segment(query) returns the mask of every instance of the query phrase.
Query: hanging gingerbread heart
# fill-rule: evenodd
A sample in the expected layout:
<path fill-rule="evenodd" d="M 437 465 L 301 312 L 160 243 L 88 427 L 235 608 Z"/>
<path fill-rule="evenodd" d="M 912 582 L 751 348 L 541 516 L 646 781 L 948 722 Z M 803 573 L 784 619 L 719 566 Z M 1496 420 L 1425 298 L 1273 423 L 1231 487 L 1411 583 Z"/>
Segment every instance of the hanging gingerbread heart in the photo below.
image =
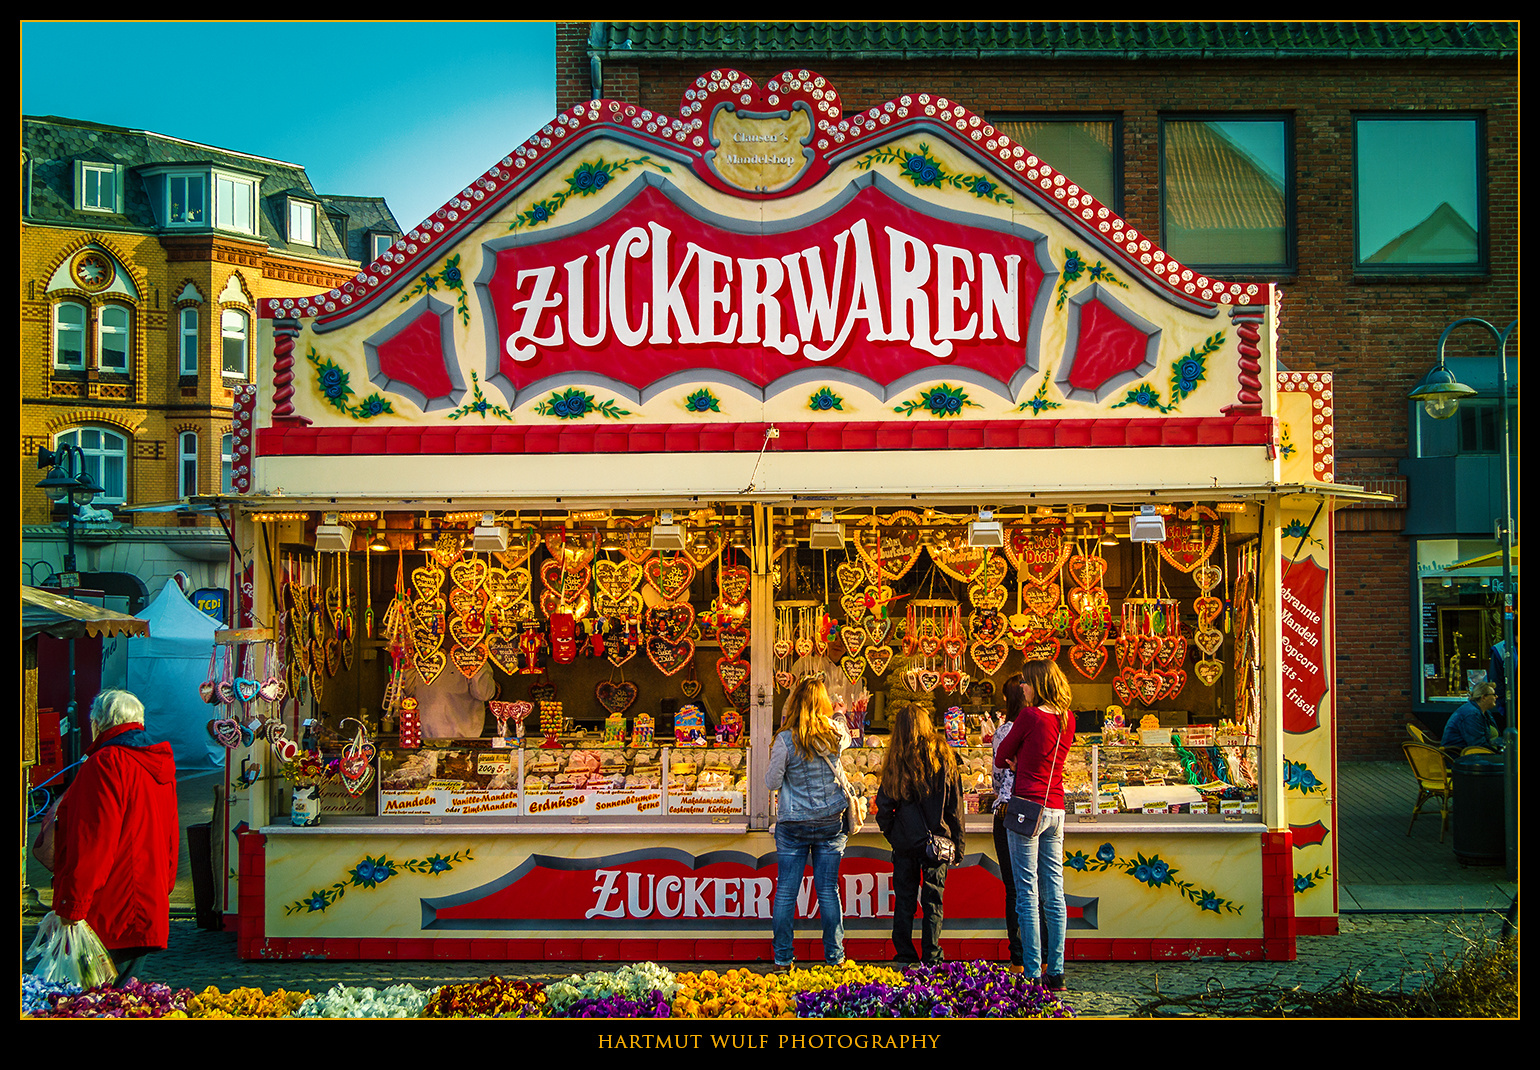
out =
<path fill-rule="evenodd" d="M 1199 588 L 1205 593 L 1217 586 L 1222 580 L 1222 571 L 1219 566 L 1207 563 L 1194 569 L 1192 575 Z"/>
<path fill-rule="evenodd" d="M 1136 696 L 1131 681 L 1131 673 L 1126 670 L 1116 675 L 1112 681 L 1113 690 L 1115 695 L 1123 706 L 1133 706 Z"/>
<path fill-rule="evenodd" d="M 604 680 L 596 684 L 595 695 L 600 706 L 610 714 L 624 714 L 633 706 L 637 699 L 639 691 L 637 684 L 627 681 L 616 682 Z"/>
<path fill-rule="evenodd" d="M 893 620 L 889 617 L 874 616 L 867 619 L 863 625 L 868 645 L 878 645 L 884 642 L 892 628 Z"/>
<path fill-rule="evenodd" d="M 413 664 L 425 684 L 432 684 L 448 663 L 447 655 L 440 649 L 431 649 L 424 647 L 418 647 L 414 654 Z"/>
<path fill-rule="evenodd" d="M 864 627 L 846 625 L 840 629 L 838 636 L 847 653 L 851 656 L 859 656 L 866 645 L 867 638 Z"/>
<path fill-rule="evenodd" d="M 937 670 L 921 669 L 917 673 L 916 681 L 918 685 L 917 689 L 926 693 L 933 693 L 938 687 L 940 680 L 940 674 Z"/>
<path fill-rule="evenodd" d="M 1069 529 L 1064 519 L 1059 517 L 1043 517 L 1028 523 L 1014 525 L 1008 530 L 1004 550 L 1021 579 L 1033 586 L 1042 587 L 1056 581 L 1061 568 L 1067 561 L 1073 549 L 1073 542 L 1068 536 Z"/>
<path fill-rule="evenodd" d="M 747 630 L 737 627 L 719 628 L 718 637 L 720 646 L 724 654 L 731 659 L 738 659 L 746 648 L 749 641 L 749 634 Z"/>
<path fill-rule="evenodd" d="M 1224 603 L 1220 598 L 1204 595 L 1194 600 L 1193 607 L 1198 619 L 1200 631 L 1209 626 L 1223 613 Z"/>
<path fill-rule="evenodd" d="M 591 570 L 598 595 L 618 600 L 635 591 L 639 586 L 644 575 L 640 565 L 629 560 L 615 561 L 600 559 L 592 564 Z"/>
<path fill-rule="evenodd" d="M 961 674 L 956 671 L 943 671 L 941 674 L 940 686 L 943 691 L 948 694 L 956 694 L 959 689 Z"/>
<path fill-rule="evenodd" d="M 613 665 L 620 668 L 638 654 L 639 646 L 626 641 L 625 637 L 617 631 L 606 633 L 604 640 L 606 659 Z"/>
<path fill-rule="evenodd" d="M 450 647 L 449 660 L 468 680 L 481 671 L 489 657 L 489 649 L 486 643 L 479 642 L 469 648 L 457 644 Z"/>
<path fill-rule="evenodd" d="M 1187 641 L 1185 635 L 1168 635 L 1160 637 L 1160 643 L 1156 656 L 1156 662 L 1162 669 L 1169 670 L 1179 667 L 1185 662 L 1187 650 Z"/>
<path fill-rule="evenodd" d="M 788 671 L 779 671 L 774 674 L 774 680 L 776 688 L 782 690 L 789 690 L 795 684 L 796 680 L 795 674 Z"/>
<path fill-rule="evenodd" d="M 1185 686 L 1187 675 L 1184 669 L 1177 668 L 1158 672 L 1164 685 L 1160 698 L 1165 699 L 1172 699 L 1178 696 Z"/>
<path fill-rule="evenodd" d="M 1194 642 L 1205 655 L 1210 658 L 1219 650 L 1223 643 L 1225 637 L 1221 631 L 1211 628 L 1204 628 L 1196 632 L 1194 636 Z"/>
<path fill-rule="evenodd" d="M 575 621 L 588 618 L 592 611 L 592 602 L 586 586 L 574 595 L 564 595 L 553 589 L 544 590 L 540 597 L 540 610 L 548 618 L 554 615 L 565 613 L 571 615 Z"/>
<path fill-rule="evenodd" d="M 1130 674 L 1132 689 L 1134 693 L 1144 705 L 1148 706 L 1157 700 L 1167 687 L 1167 680 L 1156 672 L 1145 670 L 1135 670 Z"/>
<path fill-rule="evenodd" d="M 1110 602 L 1106 589 L 1099 587 L 1088 588 L 1074 587 L 1067 592 L 1067 598 L 1071 611 L 1076 614 L 1081 614 L 1089 611 L 1102 609 L 1109 606 Z"/>
<path fill-rule="evenodd" d="M 736 605 L 743 603 L 747 597 L 750 588 L 751 574 L 748 568 L 741 566 L 731 566 L 718 569 L 718 585 L 721 596 L 726 602 Z"/>
<path fill-rule="evenodd" d="M 1207 561 L 1219 543 L 1220 527 L 1217 514 L 1208 506 L 1195 505 L 1166 520 L 1166 539 L 1156 544 L 1161 557 L 1178 570 L 1188 573 Z"/>
<path fill-rule="evenodd" d="M 647 609 L 644 618 L 646 631 L 650 634 L 675 643 L 689 636 L 696 620 L 695 610 L 689 602 L 679 602 Z"/>
<path fill-rule="evenodd" d="M 674 602 L 686 597 L 697 570 L 689 557 L 677 553 L 665 561 L 660 557 L 650 558 L 643 566 L 643 573 L 648 585 L 662 595 L 665 601 Z"/>
<path fill-rule="evenodd" d="M 970 645 L 969 652 L 975 665 L 986 675 L 991 676 L 998 672 L 1008 656 L 1010 648 L 1005 641 L 999 640 L 993 643 L 974 643 Z"/>
<path fill-rule="evenodd" d="M 601 591 L 594 597 L 594 610 L 600 618 L 624 617 L 642 614 L 646 606 L 641 592 L 633 590 L 618 597 L 614 597 Z"/>
<path fill-rule="evenodd" d="M 376 749 L 372 742 L 367 739 L 361 724 L 352 740 L 343 747 L 339 763 L 339 772 L 344 785 L 350 795 L 357 796 L 365 790 L 373 778 Z"/>
<path fill-rule="evenodd" d="M 1060 584 L 1052 582 L 1041 585 L 1023 587 L 1020 593 L 1022 603 L 1025 611 L 1043 616 L 1049 615 L 1060 602 Z"/>
<path fill-rule="evenodd" d="M 1045 639 L 1036 642 L 1030 643 L 1023 649 L 1023 661 L 1056 661 L 1061 648 L 1061 643 L 1056 639 Z"/>
<path fill-rule="evenodd" d="M 848 594 L 858 590 L 871 582 L 866 568 L 860 562 L 847 560 L 836 567 L 836 577 L 842 593 Z"/>
<path fill-rule="evenodd" d="M 692 659 L 695 647 L 693 643 L 688 637 L 673 643 L 661 636 L 655 635 L 647 640 L 646 652 L 649 659 L 664 675 L 671 676 L 683 669 Z"/>
<path fill-rule="evenodd" d="M 276 704 L 282 702 L 287 695 L 289 689 L 283 678 L 275 674 L 268 677 L 262 682 L 260 690 L 260 697 L 267 702 Z"/>
<path fill-rule="evenodd" d="M 975 612 L 970 616 L 969 633 L 973 641 L 984 643 L 992 643 L 1005 637 L 1006 630 L 1006 619 L 1000 612 Z"/>
<path fill-rule="evenodd" d="M 885 673 L 894 653 L 893 648 L 887 645 L 867 646 L 865 653 L 867 664 L 874 673 L 879 676 Z"/>
<path fill-rule="evenodd" d="M 720 555 L 727 544 L 729 536 L 725 530 L 717 529 L 705 529 L 693 532 L 683 552 L 697 570 L 703 570 Z"/>
<path fill-rule="evenodd" d="M 600 543 L 600 534 L 594 530 L 562 530 L 548 532 L 545 539 L 547 549 L 559 568 L 565 567 L 569 570 L 585 568 L 593 559 Z"/>
<path fill-rule="evenodd" d="M 489 574 L 490 567 L 485 559 L 473 557 L 460 560 L 450 567 L 449 572 L 452 583 L 456 588 L 475 591 L 481 589 Z"/>
<path fill-rule="evenodd" d="M 1008 599 L 1009 591 L 1005 586 L 984 587 L 976 584 L 969 587 L 968 592 L 969 599 L 975 609 L 997 611 L 1002 609 Z"/>
<path fill-rule="evenodd" d="M 532 528 L 514 528 L 510 526 L 508 550 L 504 551 L 494 551 L 493 554 L 502 568 L 511 571 L 523 565 L 540 545 L 538 534 Z"/>
<path fill-rule="evenodd" d="M 498 633 L 491 633 L 484 643 L 489 661 L 505 673 L 516 674 L 519 670 L 517 661 L 518 653 L 518 645 L 516 640 L 507 638 Z"/>
<path fill-rule="evenodd" d="M 1224 669 L 1223 661 L 1205 659 L 1197 662 L 1194 667 L 1194 673 L 1203 684 L 1212 687 L 1222 676 Z"/>
<path fill-rule="evenodd" d="M 1102 587 L 1108 562 L 1102 557 L 1097 555 L 1074 554 L 1068 559 L 1067 570 L 1071 581 L 1076 587 L 1088 589 Z"/>
<path fill-rule="evenodd" d="M 789 638 L 783 637 L 777 637 L 772 644 L 772 648 L 774 655 L 778 658 L 785 658 L 789 656 L 792 650 L 792 642 Z"/>
<path fill-rule="evenodd" d="M 839 601 L 842 608 L 845 612 L 847 621 L 854 622 L 860 621 L 866 615 L 866 596 L 863 590 L 856 590 L 842 596 Z"/>
<path fill-rule="evenodd" d="M 652 553 L 650 546 L 651 529 L 655 521 L 651 515 L 646 517 L 614 517 L 611 521 L 611 536 L 623 555 L 628 561 L 639 565 L 650 557 Z"/>
<path fill-rule="evenodd" d="M 1105 647 L 1095 646 L 1077 646 L 1070 648 L 1069 657 L 1071 665 L 1086 679 L 1094 679 L 1106 663 L 1108 655 Z"/>
<path fill-rule="evenodd" d="M 733 692 L 748 679 L 751 669 L 749 662 L 725 657 L 717 659 L 716 666 L 716 672 L 725 692 Z"/>
<path fill-rule="evenodd" d="M 213 739 L 228 750 L 240 745 L 242 740 L 239 722 L 232 718 L 221 718 L 208 721 L 208 730 Z"/>
<path fill-rule="evenodd" d="M 257 697 L 261 689 L 261 681 L 253 678 L 243 677 L 238 677 L 232 682 L 236 698 L 244 707 Z"/>
<path fill-rule="evenodd" d="M 430 552 L 431 561 L 441 569 L 447 569 L 461 558 L 464 547 L 461 533 L 453 531 L 441 531 L 434 543 Z"/>
<path fill-rule="evenodd" d="M 920 516 L 912 511 L 900 510 L 883 517 L 873 516 L 862 518 L 855 526 L 854 538 L 859 555 L 882 580 L 891 583 L 906 574 L 924 550 L 920 538 L 922 521 Z"/>

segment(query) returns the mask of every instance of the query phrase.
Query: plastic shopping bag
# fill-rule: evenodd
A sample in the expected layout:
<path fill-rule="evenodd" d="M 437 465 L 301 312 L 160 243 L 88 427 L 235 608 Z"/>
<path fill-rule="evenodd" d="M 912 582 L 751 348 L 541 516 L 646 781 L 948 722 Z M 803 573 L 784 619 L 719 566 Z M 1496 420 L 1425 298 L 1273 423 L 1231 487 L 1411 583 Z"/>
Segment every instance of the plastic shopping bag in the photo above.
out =
<path fill-rule="evenodd" d="M 64 922 L 51 911 L 40 923 L 37 935 L 26 953 L 26 958 L 41 957 L 33 973 L 47 981 L 75 983 L 85 990 L 112 983 L 117 977 L 117 971 L 110 954 L 86 921 Z"/>

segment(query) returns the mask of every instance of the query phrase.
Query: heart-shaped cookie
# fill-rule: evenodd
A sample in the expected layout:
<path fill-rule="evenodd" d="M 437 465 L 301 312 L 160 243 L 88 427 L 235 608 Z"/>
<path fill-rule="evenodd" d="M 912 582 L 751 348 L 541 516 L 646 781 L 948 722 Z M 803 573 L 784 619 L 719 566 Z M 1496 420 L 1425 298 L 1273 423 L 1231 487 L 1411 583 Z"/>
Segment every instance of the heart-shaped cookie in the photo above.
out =
<path fill-rule="evenodd" d="M 686 548 L 683 552 L 697 570 L 703 570 L 720 555 L 727 544 L 729 536 L 725 530 L 717 529 L 706 529 L 691 532 Z"/>
<path fill-rule="evenodd" d="M 1145 670 L 1135 670 L 1130 673 L 1130 681 L 1133 692 L 1138 698 L 1142 704 L 1147 706 L 1156 701 L 1165 690 L 1167 686 L 1167 680 L 1157 672 Z"/>
<path fill-rule="evenodd" d="M 991 643 L 974 643 L 968 648 L 974 664 L 986 675 L 994 675 L 1004 663 L 1009 653 L 1009 644 L 1002 640 Z"/>
<path fill-rule="evenodd" d="M 749 642 L 749 632 L 745 629 L 735 626 L 719 628 L 718 633 L 719 644 L 724 654 L 731 659 L 739 659 Z"/>
<path fill-rule="evenodd" d="M 1108 655 L 1105 647 L 1076 645 L 1070 649 L 1069 658 L 1071 665 L 1086 679 L 1094 679 L 1106 663 Z"/>
<path fill-rule="evenodd" d="M 840 668 L 847 681 L 853 684 L 860 680 L 864 674 L 867 666 L 866 659 L 858 655 L 848 654 L 839 659 Z"/>
<path fill-rule="evenodd" d="M 501 567 L 511 571 L 523 565 L 540 545 L 541 541 L 537 532 L 529 528 L 514 529 L 510 524 L 509 543 L 507 551 L 494 551 L 493 555 Z"/>
<path fill-rule="evenodd" d="M 855 590 L 840 597 L 840 604 L 846 615 L 847 622 L 859 622 L 867 613 L 867 600 L 864 590 Z"/>
<path fill-rule="evenodd" d="M 1224 610 L 1224 603 L 1220 598 L 1204 595 L 1194 600 L 1193 607 L 1199 621 L 1199 630 L 1203 630 L 1217 620 Z"/>
<path fill-rule="evenodd" d="M 1189 573 L 1208 560 L 1217 546 L 1220 536 L 1220 526 L 1217 515 L 1209 506 L 1195 505 L 1166 520 L 1166 539 L 1156 544 L 1162 558 L 1180 571 Z"/>
<path fill-rule="evenodd" d="M 423 682 L 427 684 L 432 684 L 447 665 L 449 661 L 442 649 L 435 649 L 419 646 L 414 653 L 413 663 Z"/>
<path fill-rule="evenodd" d="M 997 611 L 1003 608 L 1009 596 L 1008 588 L 1002 585 L 989 587 L 975 584 L 968 588 L 968 596 L 971 603 L 976 610 L 986 610 Z"/>
<path fill-rule="evenodd" d="M 885 641 L 892 627 L 892 618 L 877 616 L 866 619 L 864 629 L 868 645 L 879 645 Z"/>
<path fill-rule="evenodd" d="M 912 511 L 900 510 L 883 517 L 871 516 L 862 518 L 855 526 L 854 538 L 859 555 L 881 580 L 891 583 L 907 573 L 923 551 L 921 540 L 921 517 Z"/>
<path fill-rule="evenodd" d="M 643 577 L 642 566 L 629 560 L 614 561 L 601 559 L 594 562 L 590 567 L 598 595 L 618 600 L 635 591 L 640 585 Z"/>
<path fill-rule="evenodd" d="M 987 548 L 969 546 L 968 541 L 968 528 L 963 525 L 949 525 L 942 527 L 924 529 L 921 541 L 932 562 L 944 573 L 966 583 L 973 581 L 991 553 Z"/>
<path fill-rule="evenodd" d="M 678 601 L 686 596 L 696 573 L 696 567 L 690 558 L 682 554 L 675 554 L 665 560 L 661 557 L 649 558 L 643 566 L 643 574 L 649 586 L 662 595 L 665 601 L 672 602 Z"/>
<path fill-rule="evenodd" d="M 1212 687 L 1221 677 L 1224 670 L 1224 665 L 1223 661 L 1205 659 L 1197 662 L 1194 667 L 1194 674 L 1204 685 Z"/>
<path fill-rule="evenodd" d="M 558 568 L 565 566 L 568 570 L 585 568 L 592 560 L 599 546 L 601 537 L 597 530 L 572 530 L 563 529 L 546 533 L 545 541 L 546 547 Z"/>
<path fill-rule="evenodd" d="M 1027 644 L 1023 650 L 1023 661 L 1053 661 L 1057 659 L 1062 644 L 1056 639 L 1049 638 Z"/>
<path fill-rule="evenodd" d="M 867 646 L 865 653 L 866 662 L 872 671 L 879 676 L 885 673 L 894 653 L 893 649 L 890 645 Z"/>
<path fill-rule="evenodd" d="M 1194 636 L 1194 642 L 1209 659 L 1220 649 L 1224 640 L 1224 634 L 1217 629 L 1205 628 L 1196 632 Z"/>
<path fill-rule="evenodd" d="M 622 666 L 636 656 L 639 647 L 628 642 L 618 633 L 606 634 L 604 642 L 606 659 L 613 665 L 617 667 Z"/>
<path fill-rule="evenodd" d="M 487 561 L 482 558 L 473 557 L 463 559 L 452 565 L 449 570 L 451 581 L 456 588 L 468 590 L 477 590 L 481 588 L 489 575 L 490 567 Z"/>
<path fill-rule="evenodd" d="M 796 681 L 796 675 L 788 671 L 779 671 L 774 674 L 774 680 L 776 688 L 780 690 L 790 690 L 794 685 Z"/>
<path fill-rule="evenodd" d="M 516 675 L 519 671 L 517 642 L 498 633 L 488 635 L 485 644 L 489 660 L 505 673 Z"/>
<path fill-rule="evenodd" d="M 805 657 L 812 653 L 814 646 L 814 642 L 811 636 L 802 635 L 798 637 L 794 643 L 793 648 L 799 657 Z"/>
<path fill-rule="evenodd" d="M 481 641 L 471 646 L 452 645 L 449 652 L 449 659 L 458 671 L 468 679 L 480 672 L 488 659 L 489 653 L 487 645 Z"/>
<path fill-rule="evenodd" d="M 647 608 L 644 619 L 644 626 L 648 634 L 661 638 L 670 643 L 676 643 L 690 635 L 696 620 L 695 608 L 688 602 L 678 602 L 659 607 Z"/>
<path fill-rule="evenodd" d="M 1164 699 L 1171 699 L 1177 697 L 1186 685 L 1187 673 L 1182 668 L 1161 671 L 1157 674 L 1161 677 L 1164 686 L 1160 697 Z"/>
<path fill-rule="evenodd" d="M 1067 596 L 1069 607 L 1074 614 L 1079 614 L 1108 607 L 1110 602 L 1107 592 L 1103 587 L 1084 588 L 1078 587 L 1068 589 Z"/>
<path fill-rule="evenodd" d="M 783 636 L 775 639 L 772 645 L 772 651 L 777 658 L 785 658 L 790 655 L 792 648 L 792 640 Z"/>
<path fill-rule="evenodd" d="M 1192 575 L 1199 588 L 1206 593 L 1219 584 L 1222 579 L 1222 571 L 1219 566 L 1207 563 L 1194 569 Z"/>
<path fill-rule="evenodd" d="M 956 694 L 958 691 L 962 673 L 955 671 L 944 671 L 941 673 L 940 686 L 943 691 L 948 694 Z"/>
<path fill-rule="evenodd" d="M 237 677 L 233 682 L 236 699 L 243 705 L 249 704 L 257 697 L 261 689 L 261 681 L 253 678 Z"/>
<path fill-rule="evenodd" d="M 271 703 L 281 703 L 288 693 L 288 687 L 282 676 L 275 675 L 267 677 L 262 683 L 260 690 L 260 697 L 264 700 Z"/>
<path fill-rule="evenodd" d="M 1130 706 L 1134 704 L 1136 696 L 1131 683 L 1131 673 L 1126 670 L 1116 675 L 1112 681 L 1113 690 L 1115 695 L 1123 706 Z"/>
<path fill-rule="evenodd" d="M 915 689 L 928 693 L 933 693 L 939 685 L 940 675 L 939 671 L 928 669 L 917 670 L 916 682 L 919 686 Z"/>
<path fill-rule="evenodd" d="M 731 566 L 718 569 L 718 586 L 721 598 L 732 605 L 741 605 L 748 596 L 751 580 L 750 569 L 742 566 Z"/>
<path fill-rule="evenodd" d="M 657 668 L 667 676 L 671 676 L 683 669 L 692 660 L 695 648 L 693 641 L 687 638 L 672 642 L 662 636 L 654 635 L 646 642 L 646 652 L 649 659 Z"/>
<path fill-rule="evenodd" d="M 992 643 L 1005 637 L 1006 629 L 1005 617 L 998 612 L 982 611 L 971 614 L 969 624 L 969 634 L 973 641 L 983 643 Z"/>
<path fill-rule="evenodd" d="M 644 599 L 640 591 L 632 590 L 618 597 L 613 597 L 601 591 L 594 597 L 594 608 L 598 616 L 606 619 L 614 617 L 624 617 L 641 615 L 645 609 Z"/>
<path fill-rule="evenodd" d="M 636 683 L 627 681 L 616 682 L 604 680 L 596 684 L 595 695 L 600 706 L 610 714 L 625 714 L 637 700 L 639 689 Z"/>
<path fill-rule="evenodd" d="M 701 693 L 702 685 L 699 679 L 694 677 L 690 677 L 681 680 L 680 687 L 682 694 L 688 699 L 695 699 Z"/>
<path fill-rule="evenodd" d="M 1067 562 L 1067 570 L 1071 581 L 1076 587 L 1089 589 L 1101 587 L 1106 573 L 1107 561 L 1099 555 L 1072 554 Z"/>
<path fill-rule="evenodd" d="M 470 648 L 479 645 L 486 637 L 484 617 L 474 616 L 469 617 L 453 616 L 448 619 L 448 635 L 452 644 L 459 647 Z"/>
<path fill-rule="evenodd" d="M 1089 611 L 1079 614 L 1071 620 L 1070 634 L 1076 645 L 1088 647 L 1101 647 L 1110 631 L 1110 615 L 1104 611 L 1099 612 Z"/>
<path fill-rule="evenodd" d="M 1060 584 L 1050 582 L 1041 586 L 1026 586 L 1020 590 L 1020 599 L 1025 611 L 1046 617 L 1060 601 Z"/>
<path fill-rule="evenodd" d="M 540 596 L 540 610 L 547 618 L 560 613 L 570 614 L 576 620 L 586 619 L 591 613 L 593 607 L 586 587 L 571 596 L 564 596 L 556 590 L 546 589 Z"/>
<path fill-rule="evenodd" d="M 654 523 L 654 517 L 614 517 L 611 521 L 611 537 L 627 560 L 638 565 L 645 561 L 652 553 L 650 546 L 651 528 Z"/>
<path fill-rule="evenodd" d="M 240 744 L 242 740 L 240 723 L 236 720 L 231 718 L 221 718 L 208 721 L 208 730 L 212 738 L 227 749 L 232 749 Z"/>
<path fill-rule="evenodd" d="M 872 582 L 868 575 L 868 571 L 861 562 L 847 560 L 839 564 L 836 568 L 836 577 L 842 593 L 848 594 L 861 588 Z"/>
<path fill-rule="evenodd" d="M 1013 525 L 1007 532 L 1004 550 L 1011 563 L 1017 568 L 1018 576 L 1030 585 L 1040 587 L 1056 581 L 1058 574 L 1073 550 L 1073 542 L 1068 536 L 1068 527 L 1062 517 L 1042 517 L 1029 523 Z"/>
<path fill-rule="evenodd" d="M 216 692 L 220 703 L 226 705 L 232 705 L 238 701 L 233 681 L 221 681 L 216 688 Z"/>
<path fill-rule="evenodd" d="M 751 669 L 750 663 L 744 660 L 734 659 L 724 657 L 717 660 L 716 665 L 716 671 L 719 679 L 722 683 L 724 691 L 729 693 L 735 690 L 748 679 Z"/>

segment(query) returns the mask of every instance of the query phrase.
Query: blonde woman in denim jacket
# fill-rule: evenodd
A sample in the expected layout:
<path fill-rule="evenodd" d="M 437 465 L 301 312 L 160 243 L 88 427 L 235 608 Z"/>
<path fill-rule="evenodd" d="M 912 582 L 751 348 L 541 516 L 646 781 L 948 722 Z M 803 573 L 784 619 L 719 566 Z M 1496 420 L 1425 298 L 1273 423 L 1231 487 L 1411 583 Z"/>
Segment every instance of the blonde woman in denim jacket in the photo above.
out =
<path fill-rule="evenodd" d="M 851 744 L 847 730 L 833 716 L 832 704 L 822 675 L 804 677 L 791 692 L 782 709 L 782 730 L 775 738 L 766 775 L 767 788 L 779 792 L 775 830 L 778 867 L 773 913 L 774 952 L 776 968 L 789 969 L 794 962 L 793 941 L 794 914 L 803 873 L 810 859 L 823 926 L 825 963 L 841 966 L 844 962 L 842 911 L 837 889 L 839 867 L 846 841 L 843 818 L 847 803 L 843 788 L 830 763 L 837 767 L 843 750 Z"/>

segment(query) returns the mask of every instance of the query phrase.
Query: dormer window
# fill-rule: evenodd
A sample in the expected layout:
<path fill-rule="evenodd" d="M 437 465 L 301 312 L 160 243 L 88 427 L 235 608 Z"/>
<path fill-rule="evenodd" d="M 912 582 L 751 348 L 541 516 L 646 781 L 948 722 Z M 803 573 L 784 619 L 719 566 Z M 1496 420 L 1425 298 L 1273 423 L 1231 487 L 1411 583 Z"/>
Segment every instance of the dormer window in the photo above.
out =
<path fill-rule="evenodd" d="M 316 207 L 315 203 L 290 198 L 288 202 L 288 241 L 294 244 L 316 246 Z"/>
<path fill-rule="evenodd" d="M 246 234 L 256 234 L 256 202 L 258 183 L 255 177 L 218 170 L 204 170 L 195 172 L 164 172 L 165 217 L 167 226 L 174 228 L 209 227 Z"/>
<path fill-rule="evenodd" d="M 390 233 L 370 232 L 370 260 L 376 260 L 391 248 L 398 236 Z"/>
<path fill-rule="evenodd" d="M 76 164 L 76 188 L 77 207 L 86 211 L 112 213 L 121 212 L 121 182 L 120 169 L 115 165 L 81 161 Z"/>

